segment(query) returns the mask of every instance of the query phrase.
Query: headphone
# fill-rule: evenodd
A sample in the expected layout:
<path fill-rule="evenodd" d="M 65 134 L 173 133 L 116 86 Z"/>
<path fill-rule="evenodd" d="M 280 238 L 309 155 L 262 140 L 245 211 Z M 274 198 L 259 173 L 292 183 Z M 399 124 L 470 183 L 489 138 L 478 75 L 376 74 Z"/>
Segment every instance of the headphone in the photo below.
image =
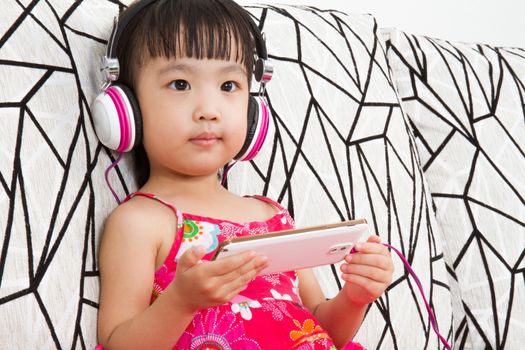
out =
<path fill-rule="evenodd" d="M 141 143 L 142 134 L 142 119 L 139 104 L 131 88 L 118 82 L 120 67 L 114 48 L 132 19 L 136 16 L 145 8 L 158 0 L 144 0 L 137 3 L 124 12 L 119 18 L 115 17 L 114 24 L 108 44 L 106 55 L 102 57 L 101 69 L 103 84 L 101 93 L 96 97 L 92 105 L 92 113 L 95 131 L 101 143 L 110 149 L 120 152 L 128 152 Z M 249 97 L 247 117 L 247 132 L 245 142 L 233 160 L 252 160 L 262 147 L 266 138 L 271 118 L 269 107 L 264 97 L 265 85 L 273 76 L 273 65 L 268 59 L 264 37 L 250 15 L 246 14 L 255 40 L 256 60 L 254 67 L 253 76 L 260 85 L 259 95 Z"/>

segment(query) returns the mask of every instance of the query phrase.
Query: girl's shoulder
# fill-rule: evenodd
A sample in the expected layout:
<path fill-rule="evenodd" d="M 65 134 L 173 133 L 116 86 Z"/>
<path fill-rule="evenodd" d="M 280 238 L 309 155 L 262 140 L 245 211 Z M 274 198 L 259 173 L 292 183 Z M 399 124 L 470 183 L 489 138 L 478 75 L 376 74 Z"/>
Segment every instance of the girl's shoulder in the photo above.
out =
<path fill-rule="evenodd" d="M 148 227 L 154 224 L 160 220 L 162 222 L 175 222 L 174 217 L 174 211 L 168 206 L 141 196 L 135 196 L 127 200 L 114 209 L 108 218 L 108 221 L 114 222 L 119 225 L 123 225 L 128 226 L 132 224 L 136 225 L 141 228 Z"/>
<path fill-rule="evenodd" d="M 139 197 L 134 197 L 115 208 L 107 218 L 105 224 L 102 239 L 108 239 L 111 235 L 113 241 L 117 241 L 136 242 L 147 246 L 152 245 L 158 246 L 165 238 L 166 233 L 169 233 L 170 228 L 176 226 L 176 217 L 170 208 L 154 201 Z"/>

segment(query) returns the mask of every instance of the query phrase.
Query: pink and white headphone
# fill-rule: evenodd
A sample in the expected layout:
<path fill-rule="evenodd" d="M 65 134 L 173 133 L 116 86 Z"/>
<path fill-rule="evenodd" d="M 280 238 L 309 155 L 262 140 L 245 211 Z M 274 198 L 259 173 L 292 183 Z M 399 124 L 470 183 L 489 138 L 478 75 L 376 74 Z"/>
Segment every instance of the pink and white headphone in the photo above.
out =
<path fill-rule="evenodd" d="M 145 8 L 158 0 L 144 0 L 131 6 L 118 20 L 116 17 L 106 54 L 102 59 L 101 71 L 104 83 L 102 91 L 95 99 L 91 107 L 95 131 L 101 143 L 110 149 L 120 152 L 127 152 L 131 150 L 141 142 L 142 132 L 142 120 L 139 105 L 132 89 L 123 84 L 118 82 L 120 67 L 114 48 L 131 20 Z M 266 138 L 271 118 L 269 107 L 263 95 L 265 84 L 272 79 L 273 71 L 273 65 L 269 61 L 263 36 L 249 14 L 247 14 L 255 40 L 257 58 L 254 68 L 254 78 L 262 85 L 258 95 L 249 97 L 249 103 L 247 117 L 247 135 L 243 146 L 234 159 L 247 161 L 253 159 L 262 147 Z"/>

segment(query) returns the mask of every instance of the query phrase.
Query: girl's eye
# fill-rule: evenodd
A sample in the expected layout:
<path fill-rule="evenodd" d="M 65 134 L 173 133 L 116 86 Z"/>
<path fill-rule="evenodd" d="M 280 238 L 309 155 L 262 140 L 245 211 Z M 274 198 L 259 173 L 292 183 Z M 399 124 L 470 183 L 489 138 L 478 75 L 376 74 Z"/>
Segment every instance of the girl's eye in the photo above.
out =
<path fill-rule="evenodd" d="M 233 92 L 233 91 L 237 90 L 237 86 L 234 82 L 230 81 L 229 81 L 222 84 L 221 89 L 223 91 L 229 92 Z"/>
<path fill-rule="evenodd" d="M 187 90 L 189 90 L 190 86 L 188 82 L 186 80 L 178 79 L 180 80 L 176 80 L 170 83 L 170 87 L 176 90 L 182 91 Z"/>

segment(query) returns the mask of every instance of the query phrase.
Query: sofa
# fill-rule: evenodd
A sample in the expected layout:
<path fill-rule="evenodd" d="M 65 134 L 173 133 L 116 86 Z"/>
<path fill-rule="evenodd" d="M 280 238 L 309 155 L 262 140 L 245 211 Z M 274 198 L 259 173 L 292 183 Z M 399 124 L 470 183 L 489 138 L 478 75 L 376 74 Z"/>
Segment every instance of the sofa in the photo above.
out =
<path fill-rule="evenodd" d="M 418 275 L 425 295 L 434 311 L 440 332 L 455 349 L 521 349 L 525 343 L 525 49 L 453 42 L 382 28 L 372 15 L 356 15 L 304 6 L 246 5 L 265 35 L 269 54 L 275 65 L 275 74 L 266 91 L 274 125 L 267 144 L 255 160 L 235 166 L 228 177 L 228 187 L 239 194 L 263 194 L 278 200 L 290 210 L 298 227 L 366 217 L 372 232 L 401 251 Z M 0 18 L 0 349 L 92 349 L 96 343 L 96 319 L 98 303 L 98 244 L 106 215 L 117 205 L 104 180 L 104 171 L 118 156 L 100 145 L 93 130 L 90 104 L 100 87 L 99 57 L 103 55 L 114 16 L 130 2 L 110 0 L 5 1 Z M 355 339 L 368 349 L 445 349 L 432 330 L 419 288 L 395 254 L 394 280 L 383 296 L 371 304 Z M 128 155 L 108 177 L 120 198 L 136 189 Z M 337 266 L 325 266 L 314 269 L 327 298 L 333 297 L 341 287 Z"/>

